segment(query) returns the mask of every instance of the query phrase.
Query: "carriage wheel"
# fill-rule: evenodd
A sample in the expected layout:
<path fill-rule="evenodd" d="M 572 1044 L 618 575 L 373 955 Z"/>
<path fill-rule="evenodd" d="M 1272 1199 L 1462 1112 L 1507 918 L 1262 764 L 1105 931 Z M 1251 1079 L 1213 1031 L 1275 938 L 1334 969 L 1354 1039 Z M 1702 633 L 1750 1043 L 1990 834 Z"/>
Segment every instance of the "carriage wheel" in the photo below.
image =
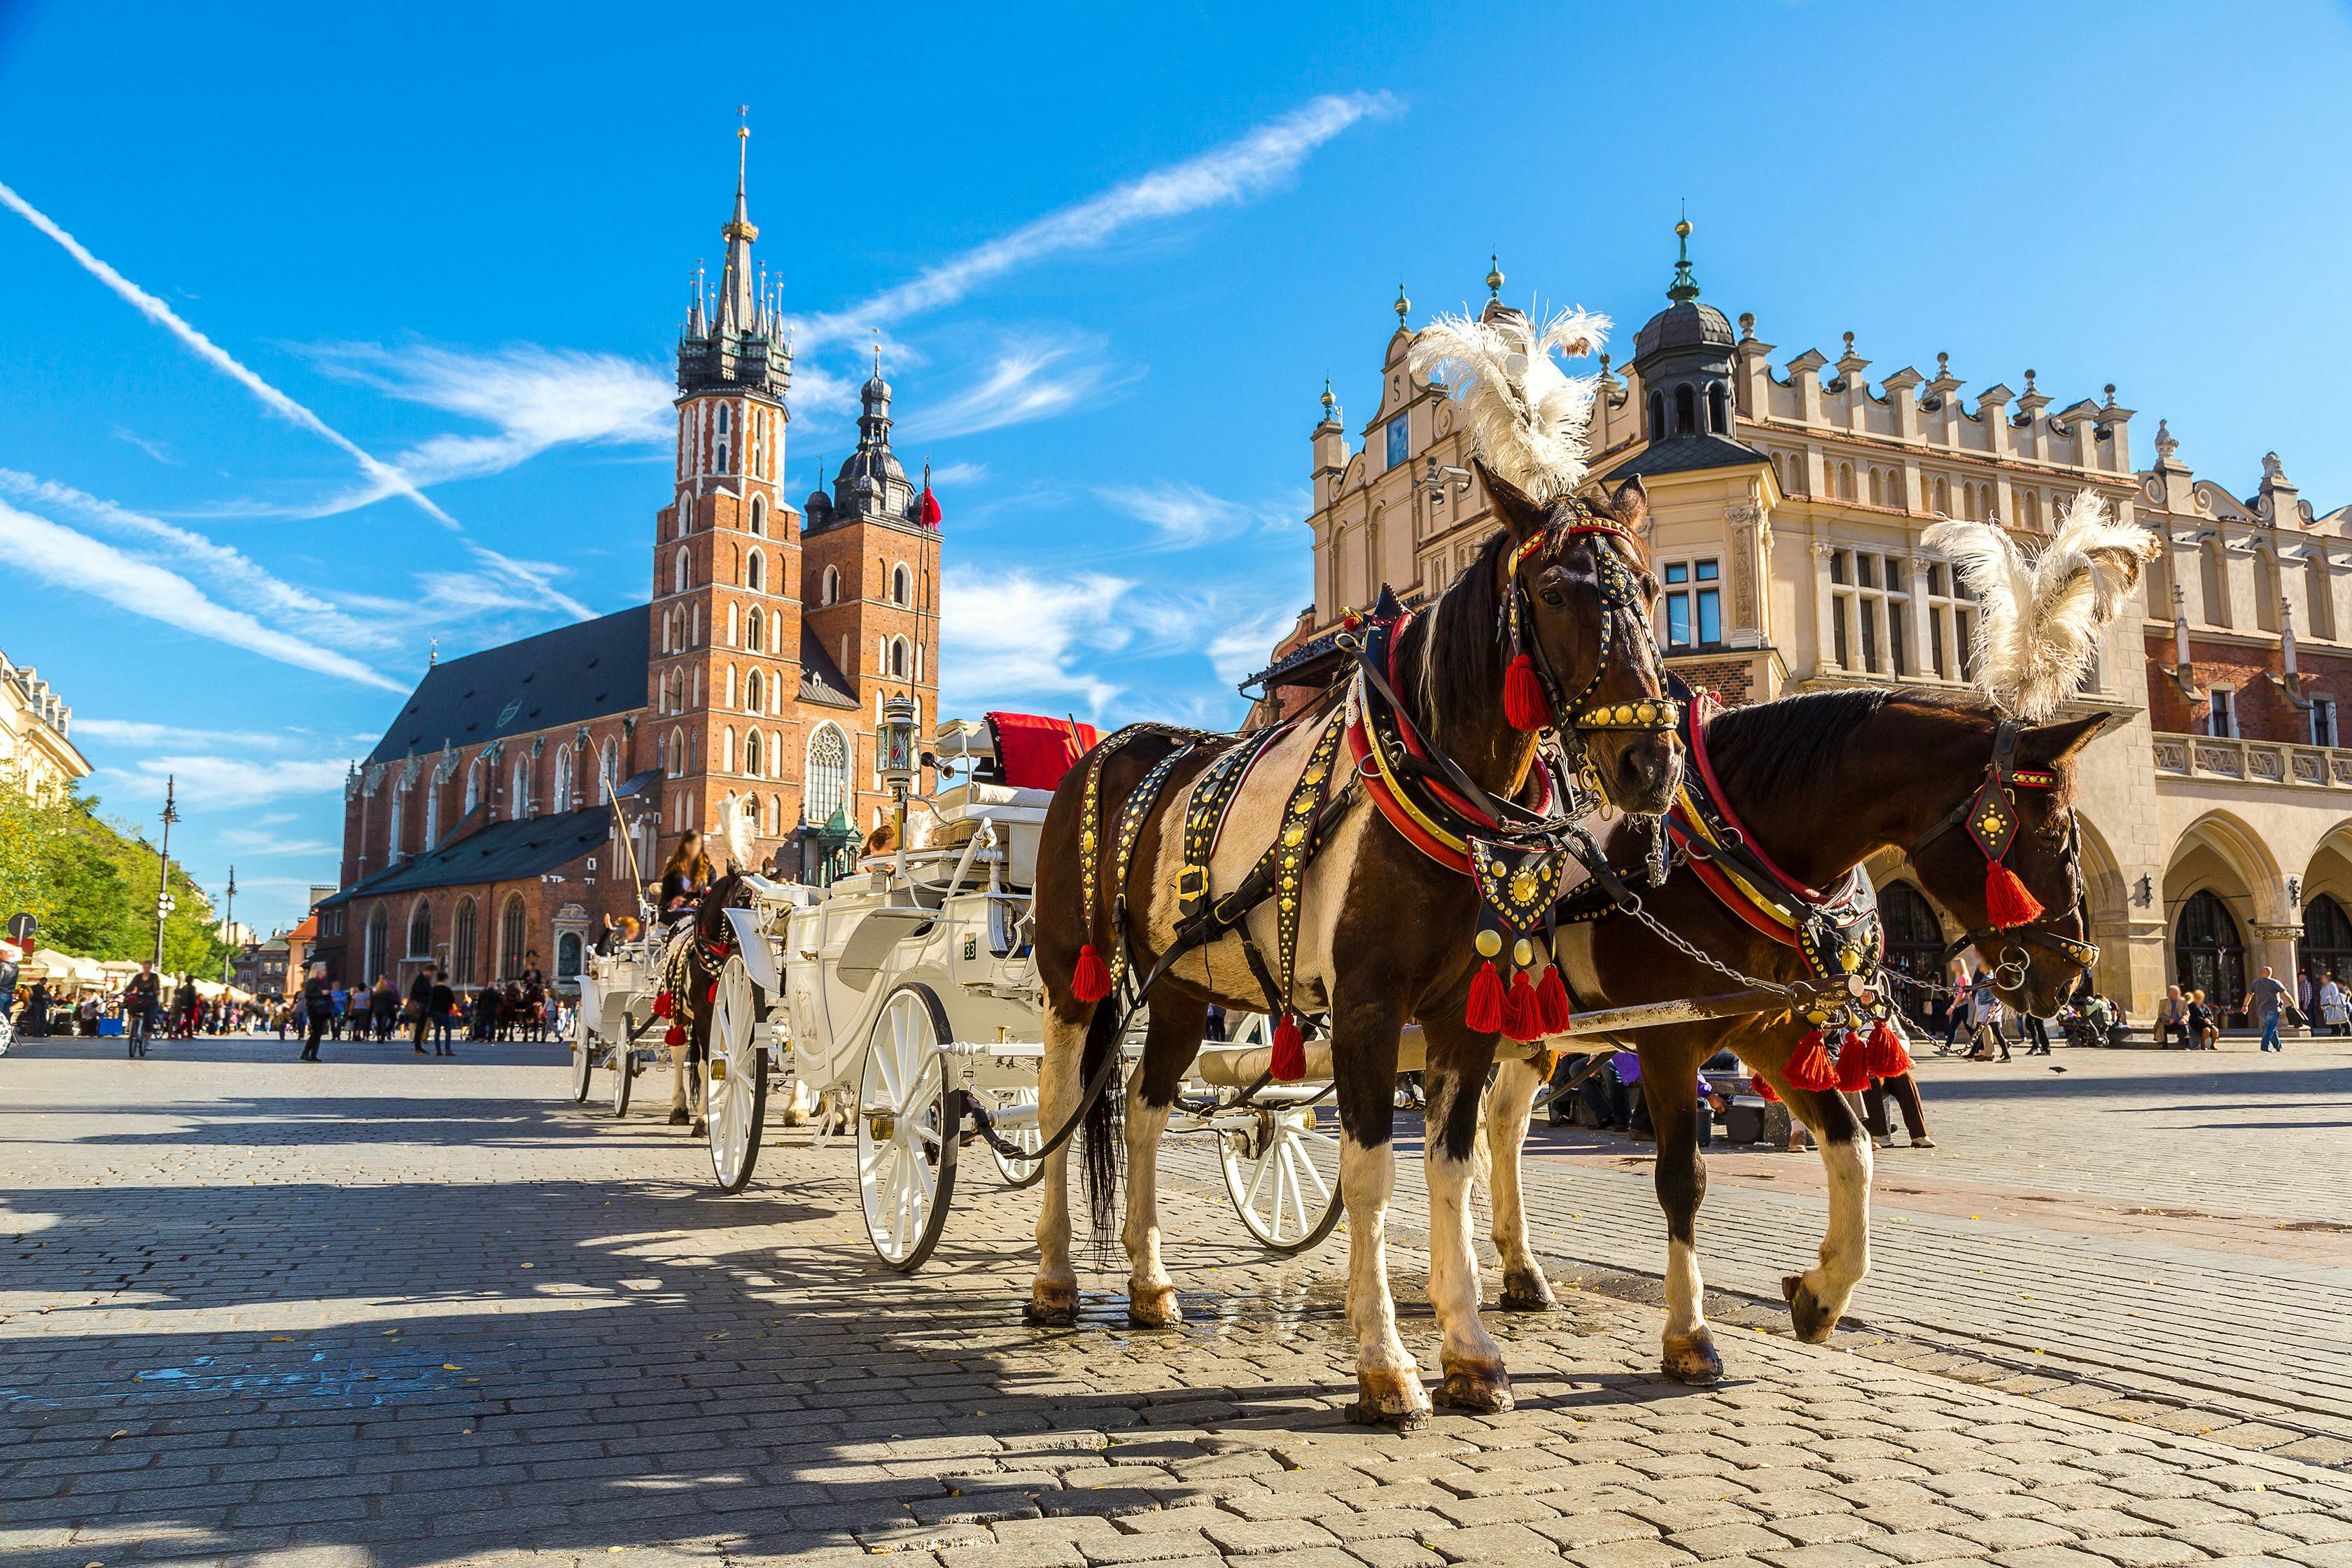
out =
<path fill-rule="evenodd" d="M 633 1079 L 636 1070 L 635 1049 L 628 1037 L 634 1023 L 625 1012 L 623 1018 L 624 1037 L 614 1044 L 610 1058 L 615 1081 L 612 1100 L 613 1112 L 615 1117 L 625 1117 L 628 1110 Z"/>
<path fill-rule="evenodd" d="M 1032 1186 L 1043 1178 L 1045 1167 L 1044 1160 L 1015 1161 L 991 1148 L 991 1152 L 1002 1179 L 1016 1189 Z M 1009 1131 L 999 1128 L 1000 1135 L 1024 1151 L 1034 1154 L 1043 1144 L 1045 1134 L 1042 1128 L 1034 1123 Z M 1034 1087 L 1025 1087 L 996 1094 L 997 1108 L 1038 1106 L 1040 1093 Z"/>
<path fill-rule="evenodd" d="M 596 1038 L 587 1021 L 584 1007 L 575 1027 L 573 1042 L 574 1059 L 572 1074 L 572 1089 L 575 1103 L 584 1103 L 590 1094 Z"/>
<path fill-rule="evenodd" d="M 714 1173 L 721 1192 L 739 1193 L 750 1181 L 759 1151 L 768 1088 L 767 1050 L 753 1044 L 753 1028 L 764 1011 L 763 999 L 739 953 L 727 959 L 718 983 L 715 1014 L 706 1060 L 705 1112 Z"/>
<path fill-rule="evenodd" d="M 1302 1252 L 1324 1240 L 1342 1215 L 1339 1173 L 1340 1146 L 1336 1111 L 1328 1106 L 1303 1105 L 1257 1110 L 1252 1126 L 1219 1135 L 1219 1150 L 1225 1188 L 1244 1226 L 1262 1246 L 1284 1256 Z"/>
<path fill-rule="evenodd" d="M 861 1073 L 856 1133 L 858 1176 L 868 1238 L 887 1268 L 911 1273 L 927 1259 L 940 1238 L 953 1188 L 958 1130 L 947 1123 L 950 1098 L 940 1044 L 950 1036 L 946 1016 L 936 994 L 926 985 L 908 982 L 890 995 L 868 1035 Z"/>

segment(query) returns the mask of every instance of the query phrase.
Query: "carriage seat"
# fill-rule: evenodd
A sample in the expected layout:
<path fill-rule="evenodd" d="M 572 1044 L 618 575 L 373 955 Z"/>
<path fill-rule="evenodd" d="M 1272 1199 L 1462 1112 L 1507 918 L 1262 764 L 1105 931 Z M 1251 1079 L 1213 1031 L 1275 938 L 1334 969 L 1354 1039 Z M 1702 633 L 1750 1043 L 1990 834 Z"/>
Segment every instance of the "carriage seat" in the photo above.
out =
<path fill-rule="evenodd" d="M 976 834 L 983 818 L 994 821 L 1006 858 L 1006 881 L 1020 887 L 1034 886 L 1039 842 L 1053 791 L 969 781 L 940 791 L 930 802 L 936 814 L 935 847 L 963 846 Z"/>

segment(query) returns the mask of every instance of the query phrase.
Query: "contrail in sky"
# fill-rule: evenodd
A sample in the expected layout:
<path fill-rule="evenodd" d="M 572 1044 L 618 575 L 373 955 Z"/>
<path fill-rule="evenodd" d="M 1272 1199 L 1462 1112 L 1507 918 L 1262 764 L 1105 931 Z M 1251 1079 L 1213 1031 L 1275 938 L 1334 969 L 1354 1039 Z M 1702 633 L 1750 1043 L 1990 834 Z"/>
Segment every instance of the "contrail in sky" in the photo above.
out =
<path fill-rule="evenodd" d="M 179 316 L 168 305 L 127 279 L 6 184 L 0 182 L 0 203 L 14 210 L 66 250 L 82 268 L 131 306 L 177 337 L 194 353 L 245 386 L 271 411 L 333 444 L 352 458 L 372 479 L 405 498 L 448 528 L 458 530 L 458 522 L 421 491 L 402 471 L 383 462 L 322 420 L 310 410 L 269 384 Z"/>

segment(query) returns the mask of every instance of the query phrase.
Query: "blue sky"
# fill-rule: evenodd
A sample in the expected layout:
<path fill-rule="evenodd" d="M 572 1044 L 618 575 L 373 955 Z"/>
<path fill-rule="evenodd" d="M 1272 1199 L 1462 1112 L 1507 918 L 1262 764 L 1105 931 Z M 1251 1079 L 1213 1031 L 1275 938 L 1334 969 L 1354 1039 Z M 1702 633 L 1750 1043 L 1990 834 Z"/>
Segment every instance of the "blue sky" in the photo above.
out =
<path fill-rule="evenodd" d="M 1496 250 L 1512 293 L 1612 314 L 1620 344 L 1661 300 L 1678 201 L 1689 200 L 1700 282 L 1788 357 L 1853 330 L 1874 377 L 1945 352 L 1972 386 L 2037 371 L 2062 401 L 2117 382 L 2144 460 L 2159 414 L 2199 470 L 2247 493 L 2271 448 L 2322 510 L 2352 500 L 2342 360 L 2352 334 L 2346 113 L 2352 40 L 2345 5 L 1924 8 L 1855 5 L 1376 6 L 753 7 L 733 14 L 570 5 L 120 8 L 0 0 L 0 646 L 65 691 L 110 814 L 152 822 L 165 771 L 182 778 L 186 864 L 214 889 L 236 864 L 241 917 L 280 923 L 334 870 L 343 765 L 372 742 L 437 642 L 451 656 L 645 596 L 652 513 L 663 500 L 668 358 L 695 259 L 718 258 L 739 102 L 751 106 L 751 212 L 801 336 L 788 459 L 797 494 L 852 444 L 848 395 L 877 327 L 898 395 L 901 455 L 935 463 L 947 515 L 949 704 L 1231 721 L 1233 685 L 1307 597 L 1307 437 L 1327 374 L 1353 421 L 1367 416 L 1399 280 L 1424 315 L 1473 300 Z"/>

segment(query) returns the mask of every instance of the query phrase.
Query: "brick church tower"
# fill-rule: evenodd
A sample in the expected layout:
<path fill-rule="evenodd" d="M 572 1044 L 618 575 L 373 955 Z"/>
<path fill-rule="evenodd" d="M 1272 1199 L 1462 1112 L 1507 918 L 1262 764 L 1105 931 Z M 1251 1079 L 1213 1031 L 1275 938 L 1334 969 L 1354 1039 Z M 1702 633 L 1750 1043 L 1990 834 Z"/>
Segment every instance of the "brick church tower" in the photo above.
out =
<path fill-rule="evenodd" d="M 739 131 L 739 182 L 716 293 L 698 280 L 679 343 L 673 502 L 658 514 L 653 566 L 646 722 L 663 776 L 658 859 L 689 826 L 711 830 L 730 806 L 755 806 L 760 858 L 779 859 L 786 875 L 814 877 L 823 859 L 815 840 L 827 824 L 863 830 L 880 821 L 886 799 L 872 771 L 875 721 L 886 695 L 913 695 L 927 727 L 937 721 L 939 509 L 927 486 L 918 495 L 889 447 L 889 388 L 877 373 L 865 388 L 859 443 L 829 496 L 819 492 L 807 521 L 782 499 L 792 359 L 774 289 L 754 263 L 745 187 L 745 131 Z"/>

